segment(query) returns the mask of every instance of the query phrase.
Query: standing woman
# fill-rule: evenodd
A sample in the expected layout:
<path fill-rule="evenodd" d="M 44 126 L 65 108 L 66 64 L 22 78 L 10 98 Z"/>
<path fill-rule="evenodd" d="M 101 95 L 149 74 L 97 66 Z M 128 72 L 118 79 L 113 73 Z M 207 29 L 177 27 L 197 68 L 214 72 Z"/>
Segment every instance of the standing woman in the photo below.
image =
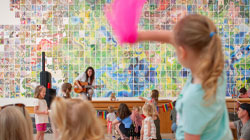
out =
<path fill-rule="evenodd" d="M 85 72 L 84 72 L 77 77 L 75 81 L 76 84 L 81 91 L 83 89 L 79 82 L 88 82 L 88 85 L 94 86 L 95 89 L 95 72 L 93 68 L 94 67 L 88 67 Z M 85 99 L 92 100 L 92 96 L 94 92 L 92 88 L 87 88 L 86 92 L 87 93 L 83 92 L 81 94 L 84 100 Z"/>

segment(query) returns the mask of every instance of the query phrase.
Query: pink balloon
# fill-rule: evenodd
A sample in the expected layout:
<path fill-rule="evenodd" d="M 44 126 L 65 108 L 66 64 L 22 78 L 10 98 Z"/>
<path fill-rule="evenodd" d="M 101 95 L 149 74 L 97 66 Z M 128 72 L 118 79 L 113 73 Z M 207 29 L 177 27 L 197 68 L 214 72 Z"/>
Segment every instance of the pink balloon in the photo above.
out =
<path fill-rule="evenodd" d="M 108 21 L 112 27 L 115 33 L 115 34 L 118 38 L 118 40 L 120 44 L 127 43 L 135 43 L 137 39 L 137 35 L 138 25 L 142 10 L 143 6 L 146 1 L 147 0 L 114 0 L 114 1 L 112 4 L 108 5 L 106 5 L 105 10 L 105 14 L 107 18 Z"/>

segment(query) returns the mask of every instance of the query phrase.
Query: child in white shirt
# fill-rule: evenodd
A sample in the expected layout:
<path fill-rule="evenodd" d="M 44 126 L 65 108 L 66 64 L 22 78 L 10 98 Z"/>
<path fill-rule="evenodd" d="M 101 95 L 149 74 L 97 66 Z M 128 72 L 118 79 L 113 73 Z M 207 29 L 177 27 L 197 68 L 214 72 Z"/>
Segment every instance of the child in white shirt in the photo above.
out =
<path fill-rule="evenodd" d="M 114 129 L 113 131 L 112 124 L 112 120 L 113 122 L 116 118 L 116 115 L 114 111 L 114 108 L 111 106 L 108 107 L 108 110 L 109 114 L 108 112 L 107 117 L 106 121 L 107 119 L 107 124 L 108 134 L 112 134 L 113 136 Z"/>
<path fill-rule="evenodd" d="M 46 88 L 44 86 L 40 85 L 35 88 L 35 93 L 34 98 L 38 98 L 34 101 L 34 106 L 35 120 L 37 132 L 37 134 L 35 138 L 35 140 L 44 140 L 44 133 L 46 129 L 46 123 L 48 123 L 48 109 L 46 101 L 44 98 L 46 93 Z"/>

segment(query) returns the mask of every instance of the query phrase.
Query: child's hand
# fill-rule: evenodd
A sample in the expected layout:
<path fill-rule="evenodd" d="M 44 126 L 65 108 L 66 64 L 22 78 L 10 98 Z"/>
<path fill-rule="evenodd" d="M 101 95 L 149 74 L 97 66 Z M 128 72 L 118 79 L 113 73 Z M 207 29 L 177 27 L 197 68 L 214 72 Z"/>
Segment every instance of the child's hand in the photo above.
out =
<path fill-rule="evenodd" d="M 82 86 L 77 87 L 80 89 L 78 90 L 83 90 Z"/>
<path fill-rule="evenodd" d="M 143 100 L 143 97 L 139 96 L 138 98 L 142 100 Z"/>
<path fill-rule="evenodd" d="M 44 111 L 44 114 L 47 115 L 50 113 L 48 111 Z"/>

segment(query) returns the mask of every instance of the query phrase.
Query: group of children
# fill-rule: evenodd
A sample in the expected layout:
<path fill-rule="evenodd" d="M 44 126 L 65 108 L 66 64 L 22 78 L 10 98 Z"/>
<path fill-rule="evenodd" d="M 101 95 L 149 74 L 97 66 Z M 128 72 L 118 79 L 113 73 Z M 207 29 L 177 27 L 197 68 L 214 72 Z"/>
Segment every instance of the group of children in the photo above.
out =
<path fill-rule="evenodd" d="M 132 112 L 130 110 L 126 104 L 122 103 L 121 103 L 118 108 L 117 113 L 118 114 L 114 113 L 114 108 L 110 106 L 108 107 L 107 122 L 108 133 L 113 135 L 113 139 L 115 137 L 114 135 L 114 131 L 115 131 L 120 135 L 119 139 L 123 140 L 125 139 L 136 140 L 140 138 L 142 140 L 152 140 L 154 139 L 161 140 L 160 129 L 160 122 L 157 110 L 157 103 L 159 95 L 159 94 L 158 90 L 152 90 L 151 97 L 150 101 L 142 97 L 138 97 L 142 100 L 146 102 L 142 108 L 142 112 L 141 113 L 141 108 L 137 106 L 134 106 Z"/>
<path fill-rule="evenodd" d="M 107 114 L 107 122 L 108 132 L 112 134 L 112 126 L 116 129 L 122 139 L 128 138 L 132 139 L 136 139 L 142 137 L 140 138 L 145 140 L 156 139 L 161 139 L 160 132 L 160 125 L 158 113 L 156 108 L 158 100 L 159 94 L 158 90 L 152 90 L 151 98 L 152 99 L 148 100 L 142 97 L 138 97 L 146 102 L 142 109 L 143 114 L 141 114 L 141 108 L 135 106 L 131 114 L 131 112 L 126 104 L 120 104 L 118 111 L 117 118 L 113 107 L 108 107 L 109 114 Z M 57 122 L 59 126 L 54 124 L 53 127 L 67 127 L 64 126 L 66 122 L 62 119 L 70 119 L 71 115 L 69 114 L 77 114 L 78 112 L 77 118 L 81 116 L 82 111 L 79 110 L 79 112 L 75 111 L 71 108 L 70 102 L 71 100 L 76 100 L 73 102 L 81 102 L 80 99 L 71 99 L 70 94 L 72 87 L 70 83 L 64 83 L 62 86 L 62 95 L 64 99 L 57 97 L 53 102 L 51 106 L 52 111 L 50 115 L 53 122 Z M 44 140 L 44 133 L 46 129 L 46 123 L 48 123 L 48 114 L 49 114 L 46 102 L 44 98 L 47 89 L 43 86 L 36 86 L 35 93 L 34 97 L 38 99 L 35 100 L 35 108 L 34 108 L 36 128 L 37 130 L 36 140 Z M 85 116 L 82 116 L 82 119 L 90 119 L 84 112 Z M 62 128 L 62 132 L 64 131 L 69 133 L 68 130 L 63 130 L 67 128 Z M 56 137 L 58 135 L 57 128 L 55 132 Z M 67 103 L 69 103 L 68 108 L 71 110 L 66 110 L 67 106 Z M 91 111 L 91 107 L 89 107 L 89 111 L 93 113 L 93 109 Z M 85 103 L 89 105 L 87 106 L 92 106 L 90 103 Z M 83 105 L 81 109 L 86 110 Z M 93 118 L 93 114 L 88 116 Z M 69 100 L 64 100 L 70 98 L 70 101 Z M 55 120 L 52 118 L 58 118 Z"/>
<path fill-rule="evenodd" d="M 175 49 L 179 63 L 184 67 L 190 69 L 190 75 L 177 100 L 176 105 L 178 127 L 176 131 L 176 140 L 194 140 L 198 139 L 209 140 L 231 140 L 233 139 L 229 124 L 228 114 L 225 99 L 227 80 L 224 70 L 224 58 L 222 44 L 218 32 L 214 23 L 208 18 L 202 15 L 192 14 L 180 19 L 172 31 L 140 31 L 136 36 L 137 42 L 142 41 L 157 41 L 171 44 Z M 102 130 L 94 109 L 90 102 L 77 99 L 65 99 L 56 97 L 51 106 L 51 113 L 52 127 L 54 127 L 56 139 L 66 140 L 101 139 L 103 136 Z M 152 99 L 149 103 L 144 105 L 142 110 L 146 118 L 143 120 L 141 128 L 141 139 L 156 139 L 157 135 L 157 121 L 159 118 L 153 104 L 157 104 L 157 100 Z M 131 113 L 126 104 L 121 104 L 118 109 L 118 117 L 112 123 L 116 128 L 122 139 L 131 138 L 131 127 L 133 123 L 131 117 Z M 37 118 L 36 122 L 37 130 L 44 130 L 48 115 L 48 111 L 43 100 L 45 87 L 39 86 L 36 95 L 39 101 L 36 101 L 35 111 Z M 6 113 L 8 108 L 1 110 L 0 117 L 0 125 L 2 125 L 1 118 Z M 36 139 L 43 139 L 44 133 L 37 133 Z M 0 135 L 5 132 L 1 131 L 6 129 L 9 125 L 0 131 Z M 15 126 L 18 124 L 12 124 Z"/>

